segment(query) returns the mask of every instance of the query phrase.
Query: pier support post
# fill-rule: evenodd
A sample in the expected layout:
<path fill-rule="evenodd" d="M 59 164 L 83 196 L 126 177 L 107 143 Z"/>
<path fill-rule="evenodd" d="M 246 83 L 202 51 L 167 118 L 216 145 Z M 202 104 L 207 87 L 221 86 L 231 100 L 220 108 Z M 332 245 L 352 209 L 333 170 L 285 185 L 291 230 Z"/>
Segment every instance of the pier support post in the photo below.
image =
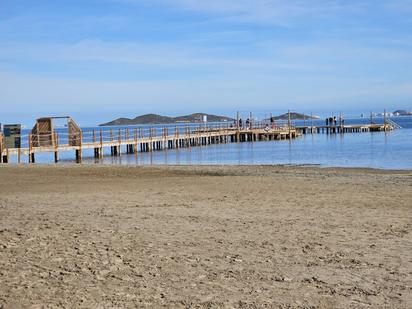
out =
<path fill-rule="evenodd" d="M 82 161 L 82 150 L 80 149 L 76 149 L 76 163 L 81 163 Z"/>
<path fill-rule="evenodd" d="M 1 156 L 3 156 L 3 163 L 9 163 L 9 158 L 8 149 L 6 149 L 6 154 Z"/>
<path fill-rule="evenodd" d="M 289 139 L 291 139 L 291 119 L 290 110 L 288 110 L 288 123 L 289 135 Z"/>
<path fill-rule="evenodd" d="M 32 144 L 33 139 L 32 138 L 32 134 L 29 134 L 28 139 L 29 155 L 28 154 L 29 159 L 28 157 L 29 164 L 32 163 L 34 163 L 34 153 L 32 151 L 33 142 Z"/>
<path fill-rule="evenodd" d="M 55 163 L 58 163 L 59 159 L 59 139 L 58 134 L 56 131 L 54 134 L 54 141 L 53 139 L 54 145 L 54 159 Z"/>

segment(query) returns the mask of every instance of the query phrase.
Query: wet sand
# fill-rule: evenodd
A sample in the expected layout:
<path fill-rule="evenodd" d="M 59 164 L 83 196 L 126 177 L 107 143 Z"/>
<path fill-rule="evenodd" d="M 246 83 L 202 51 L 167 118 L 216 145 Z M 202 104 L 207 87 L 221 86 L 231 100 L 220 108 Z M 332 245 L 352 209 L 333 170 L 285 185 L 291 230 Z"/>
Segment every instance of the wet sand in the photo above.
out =
<path fill-rule="evenodd" d="M 0 166 L 0 308 L 134 308 L 138 307 L 207 308 L 411 308 L 412 301 L 412 171 L 385 171 L 362 169 L 325 169 L 310 167 L 268 167 L 262 166 L 220 167 L 172 167 L 56 166 Z"/>

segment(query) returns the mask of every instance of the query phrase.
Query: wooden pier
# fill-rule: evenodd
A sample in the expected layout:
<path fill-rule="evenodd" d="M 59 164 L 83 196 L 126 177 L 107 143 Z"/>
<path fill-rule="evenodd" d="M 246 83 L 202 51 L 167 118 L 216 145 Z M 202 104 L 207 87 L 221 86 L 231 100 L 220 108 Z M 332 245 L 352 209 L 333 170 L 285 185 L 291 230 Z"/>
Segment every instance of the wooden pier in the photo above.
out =
<path fill-rule="evenodd" d="M 30 134 L 21 136 L 21 148 L 6 148 L 5 137 L 0 133 L 0 163 L 9 163 L 12 156 L 17 156 L 17 162 L 21 163 L 26 156 L 28 163 L 36 163 L 36 154 L 45 152 L 54 153 L 54 161 L 58 162 L 60 158 L 60 152 L 67 151 L 74 151 L 76 162 L 81 163 L 84 150 L 93 149 L 95 158 L 99 159 L 103 158 L 106 149 L 110 149 L 110 156 L 120 156 L 122 152 L 136 155 L 140 152 L 146 152 L 223 143 L 264 141 L 273 140 L 293 139 L 305 134 L 336 134 L 387 131 L 398 129 L 397 125 L 389 120 L 382 124 L 340 125 L 300 126 L 295 126 L 291 120 L 283 122 L 279 121 L 275 123 L 261 122 L 250 122 L 247 127 L 240 127 L 238 121 L 234 124 L 221 124 L 205 123 L 199 124 L 145 128 L 135 128 L 135 127 L 116 129 L 104 127 L 98 130 L 83 130 L 69 117 L 49 117 L 38 119 Z M 67 119 L 66 130 L 56 130 L 53 124 L 55 119 L 63 119 Z"/>
<path fill-rule="evenodd" d="M 394 125 L 388 123 L 384 124 L 372 124 L 350 125 L 333 125 L 311 126 L 296 126 L 295 128 L 299 133 L 304 134 L 313 134 L 318 133 L 316 134 L 323 133 L 328 134 L 351 133 L 377 132 L 384 131 L 390 131 L 395 129 Z"/>
<path fill-rule="evenodd" d="M 105 149 L 110 148 L 110 156 L 120 156 L 122 152 L 136 155 L 140 152 L 146 152 L 223 143 L 291 139 L 298 137 L 299 133 L 296 129 L 290 126 L 278 126 L 270 128 L 261 124 L 250 125 L 247 129 L 227 124 L 215 124 L 183 125 L 173 127 L 151 128 L 124 128 L 120 129 L 104 128 L 97 130 L 83 130 L 68 116 L 68 133 L 57 132 L 53 127 L 53 118 L 39 118 L 31 133 L 22 137 L 24 147 L 18 148 L 5 148 L 4 138 L 0 133 L 0 163 L 8 163 L 12 155 L 17 155 L 17 162 L 21 164 L 23 155 L 28 158 L 28 163 L 36 163 L 35 155 L 44 152 L 54 153 L 54 161 L 58 162 L 60 158 L 59 152 L 74 150 L 76 161 L 81 164 L 84 150 L 93 149 L 95 158 L 103 158 Z"/>

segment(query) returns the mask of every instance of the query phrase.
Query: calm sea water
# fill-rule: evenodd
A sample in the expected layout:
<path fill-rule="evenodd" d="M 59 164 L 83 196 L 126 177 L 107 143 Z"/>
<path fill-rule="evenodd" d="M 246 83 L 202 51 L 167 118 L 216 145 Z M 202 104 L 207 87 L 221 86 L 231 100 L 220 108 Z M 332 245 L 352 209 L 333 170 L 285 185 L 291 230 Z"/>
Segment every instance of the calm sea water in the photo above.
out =
<path fill-rule="evenodd" d="M 412 169 L 412 117 L 397 117 L 392 119 L 400 125 L 402 129 L 389 132 L 359 133 L 336 134 L 332 135 L 322 134 L 308 134 L 294 140 L 290 140 L 244 143 L 231 143 L 179 149 L 146 153 L 139 153 L 138 156 L 125 154 L 120 157 L 111 157 L 106 149 L 106 156 L 101 160 L 93 159 L 93 150 L 84 152 L 84 163 L 122 164 L 133 165 L 215 165 L 262 164 L 319 165 L 323 167 L 364 167 L 386 169 Z M 53 162 L 53 154 L 41 154 L 36 157 L 38 163 L 48 163 Z M 72 163 L 74 159 L 74 154 L 70 152 L 61 152 L 62 163 Z M 369 123 L 370 119 L 347 119 L 344 124 L 359 123 Z M 313 124 L 324 124 L 323 120 L 313 121 Z M 303 121 L 297 121 L 296 125 L 303 124 Z M 383 119 L 376 119 L 377 124 Z M 310 120 L 305 123 L 310 124 Z"/>

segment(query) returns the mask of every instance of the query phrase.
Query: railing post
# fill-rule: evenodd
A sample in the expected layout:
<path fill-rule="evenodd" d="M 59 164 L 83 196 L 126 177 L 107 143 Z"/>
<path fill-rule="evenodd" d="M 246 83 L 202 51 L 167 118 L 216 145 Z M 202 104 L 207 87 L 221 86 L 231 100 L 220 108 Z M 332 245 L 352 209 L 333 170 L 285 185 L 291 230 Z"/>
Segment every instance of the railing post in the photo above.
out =
<path fill-rule="evenodd" d="M 125 134 L 126 148 L 126 152 L 127 154 L 131 152 L 131 148 L 129 142 L 129 130 L 127 127 L 125 130 Z"/>
<path fill-rule="evenodd" d="M 190 127 L 191 126 L 187 125 L 187 132 L 188 138 L 187 136 L 188 140 L 188 146 L 191 147 L 191 140 L 190 131 Z"/>
<path fill-rule="evenodd" d="M 311 112 L 311 133 L 313 133 L 313 112 Z"/>
<path fill-rule="evenodd" d="M 236 135 L 236 141 L 239 142 L 240 142 L 240 128 L 239 119 L 240 121 L 239 111 L 237 111 L 237 117 L 236 126 L 237 130 Z"/>
<path fill-rule="evenodd" d="M 121 154 L 121 130 L 119 127 L 118 132 L 118 144 L 117 155 L 120 156 Z"/>
<path fill-rule="evenodd" d="M 289 134 L 289 139 L 291 139 L 291 119 L 290 110 L 288 110 L 288 120 Z"/>
<path fill-rule="evenodd" d="M 153 145 L 153 128 L 150 128 L 149 131 L 149 151 L 150 151 L 154 150 L 152 149 Z"/>
<path fill-rule="evenodd" d="M 138 132 L 137 134 L 137 128 L 134 128 L 134 154 L 137 155 L 138 151 L 138 147 L 137 136 Z"/>
<path fill-rule="evenodd" d="M 249 121 L 250 130 L 254 129 L 253 128 L 252 113 L 253 112 L 250 112 L 250 116 Z"/>
<path fill-rule="evenodd" d="M 103 156 L 103 136 L 102 129 L 100 129 L 100 144 L 99 157 L 102 158 Z"/>

